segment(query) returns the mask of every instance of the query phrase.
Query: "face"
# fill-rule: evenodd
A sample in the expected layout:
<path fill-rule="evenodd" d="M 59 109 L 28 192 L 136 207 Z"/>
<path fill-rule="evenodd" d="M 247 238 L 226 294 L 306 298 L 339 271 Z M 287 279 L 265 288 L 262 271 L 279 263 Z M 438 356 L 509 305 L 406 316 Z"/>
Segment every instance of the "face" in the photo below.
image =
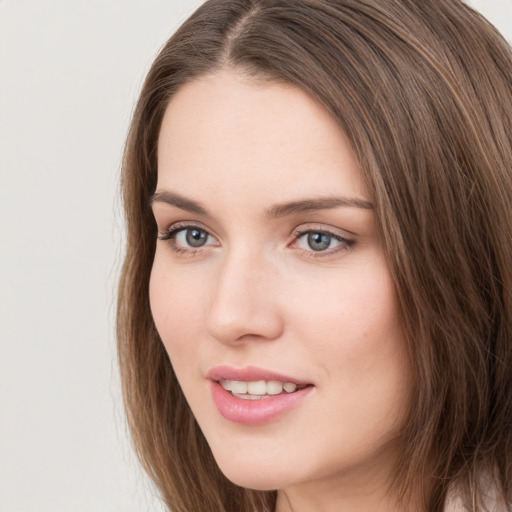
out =
<path fill-rule="evenodd" d="M 260 489 L 340 488 L 357 486 L 371 475 L 386 478 L 393 460 L 395 443 L 407 406 L 407 391 L 410 379 L 393 283 L 385 260 L 372 207 L 358 164 L 342 131 L 327 112 L 299 89 L 287 85 L 256 82 L 233 73 L 225 72 L 187 84 L 173 98 L 166 111 L 159 139 L 157 192 L 151 202 L 159 233 L 150 286 L 150 299 L 154 320 L 187 400 L 224 474 L 238 485 Z"/>

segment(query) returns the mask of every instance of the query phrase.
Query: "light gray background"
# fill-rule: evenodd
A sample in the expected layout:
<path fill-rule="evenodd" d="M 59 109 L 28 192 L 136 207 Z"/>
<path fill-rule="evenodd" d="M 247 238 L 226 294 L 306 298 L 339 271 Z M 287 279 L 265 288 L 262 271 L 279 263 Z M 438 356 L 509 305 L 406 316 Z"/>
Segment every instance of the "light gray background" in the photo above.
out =
<path fill-rule="evenodd" d="M 134 102 L 153 57 L 174 29 L 191 13 L 201 0 L 104 1 L 100 0 L 0 0 L 0 512 L 137 512 L 162 510 L 154 493 L 137 466 L 126 436 L 115 358 L 114 321 L 115 284 L 122 251 L 122 224 L 117 188 L 122 148 Z M 512 0 L 474 0 L 474 4 L 512 41 Z"/>

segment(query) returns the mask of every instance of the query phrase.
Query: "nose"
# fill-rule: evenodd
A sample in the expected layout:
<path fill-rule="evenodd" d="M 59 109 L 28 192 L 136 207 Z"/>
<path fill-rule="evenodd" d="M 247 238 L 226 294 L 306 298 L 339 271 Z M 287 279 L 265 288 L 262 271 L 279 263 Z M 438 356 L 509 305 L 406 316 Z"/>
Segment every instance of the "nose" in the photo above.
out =
<path fill-rule="evenodd" d="M 277 271 L 270 262 L 266 262 L 262 256 L 251 255 L 246 253 L 227 255 L 219 265 L 216 282 L 213 286 L 212 298 L 206 321 L 206 326 L 210 335 L 218 341 L 224 344 L 237 344 L 251 340 L 268 341 L 277 339 L 282 333 L 284 327 L 280 306 L 282 295 L 279 290 L 279 280 Z"/>

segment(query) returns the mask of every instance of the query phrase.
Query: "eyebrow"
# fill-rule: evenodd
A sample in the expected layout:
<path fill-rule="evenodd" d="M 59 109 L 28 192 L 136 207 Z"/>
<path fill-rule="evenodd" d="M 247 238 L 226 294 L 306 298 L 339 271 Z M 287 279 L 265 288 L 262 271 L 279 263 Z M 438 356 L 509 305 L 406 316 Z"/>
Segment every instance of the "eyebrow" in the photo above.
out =
<path fill-rule="evenodd" d="M 332 209 L 340 207 L 353 207 L 365 209 L 373 209 L 372 203 L 363 199 L 342 197 L 325 197 L 323 198 L 307 199 L 295 201 L 287 203 L 279 204 L 274 205 L 267 210 L 267 216 L 271 218 L 275 218 L 318 210 Z"/>
<path fill-rule="evenodd" d="M 170 191 L 155 192 L 149 202 L 150 207 L 156 202 L 161 202 L 189 212 L 198 214 L 209 217 L 210 215 L 204 206 L 200 203 Z"/>
<path fill-rule="evenodd" d="M 340 207 L 352 207 L 364 209 L 373 209 L 372 203 L 363 199 L 342 197 L 321 197 L 323 198 L 306 199 L 273 205 L 265 211 L 267 218 L 278 218 L 296 214 L 319 210 L 332 209 Z M 150 206 L 157 202 L 162 202 L 186 211 L 208 217 L 212 217 L 205 207 L 199 202 L 195 201 L 173 192 L 169 191 L 162 191 L 154 193 L 149 202 Z"/>

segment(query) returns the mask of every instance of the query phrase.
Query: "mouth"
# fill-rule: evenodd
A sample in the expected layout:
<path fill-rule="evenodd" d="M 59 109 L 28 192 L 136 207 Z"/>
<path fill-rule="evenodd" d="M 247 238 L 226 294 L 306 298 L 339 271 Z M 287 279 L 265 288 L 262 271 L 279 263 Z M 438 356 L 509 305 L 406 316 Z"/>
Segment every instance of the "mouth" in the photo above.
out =
<path fill-rule="evenodd" d="M 275 421 L 300 405 L 315 387 L 313 384 L 287 376 L 273 372 L 253 367 L 246 367 L 242 369 L 224 366 L 212 369 L 207 376 L 211 384 L 211 395 L 214 403 L 221 415 L 230 422 L 248 425 L 261 425 Z"/>
<path fill-rule="evenodd" d="M 220 380 L 219 383 L 223 388 L 237 398 L 248 400 L 255 400 L 266 399 L 274 396 L 293 393 L 308 386 L 306 385 L 299 385 L 293 382 L 284 382 L 276 380 L 263 380 L 251 381 L 229 380 Z"/>

